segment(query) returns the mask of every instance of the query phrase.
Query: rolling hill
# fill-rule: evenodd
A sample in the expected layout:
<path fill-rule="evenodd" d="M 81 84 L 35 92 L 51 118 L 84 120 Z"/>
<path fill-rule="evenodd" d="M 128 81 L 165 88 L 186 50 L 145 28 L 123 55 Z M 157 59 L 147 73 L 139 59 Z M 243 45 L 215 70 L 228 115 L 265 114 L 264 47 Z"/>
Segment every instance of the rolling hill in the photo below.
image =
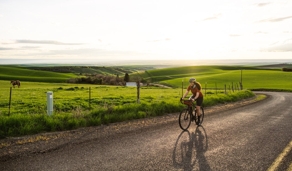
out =
<path fill-rule="evenodd" d="M 43 71 L 28 69 L 20 67 L 12 66 L 0 66 L 0 80 L 20 80 L 24 81 L 41 82 L 66 82 L 68 79 L 76 77 L 76 75 L 71 73 L 60 73 L 47 71 Z"/>
<path fill-rule="evenodd" d="M 226 86 L 237 85 L 239 86 L 239 81 L 240 83 L 242 79 L 243 88 L 250 89 L 292 89 L 292 72 L 284 72 L 279 68 L 275 68 L 275 65 L 272 69 L 268 69 L 264 67 L 236 66 L 189 66 L 185 67 L 167 68 L 162 69 L 148 70 L 143 72 L 131 74 L 130 78 L 138 78 L 142 79 L 146 82 L 154 82 L 167 85 L 174 87 L 181 87 L 182 84 L 187 85 L 189 77 L 194 77 L 201 83 L 203 87 L 217 87 L 222 89 Z"/>

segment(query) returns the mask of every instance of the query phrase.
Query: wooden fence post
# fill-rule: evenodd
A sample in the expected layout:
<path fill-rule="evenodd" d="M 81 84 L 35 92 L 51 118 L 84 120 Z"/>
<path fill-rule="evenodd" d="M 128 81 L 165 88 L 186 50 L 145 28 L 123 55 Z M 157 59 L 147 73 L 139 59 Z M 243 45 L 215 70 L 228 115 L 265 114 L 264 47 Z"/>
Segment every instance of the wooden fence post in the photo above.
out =
<path fill-rule="evenodd" d="M 242 90 L 242 86 L 240 82 L 239 83 L 239 90 Z"/>
<path fill-rule="evenodd" d="M 183 95 L 183 79 L 182 82 L 182 93 L 181 97 L 183 97 L 184 93 Z"/>
<path fill-rule="evenodd" d="M 140 103 L 140 81 L 137 81 L 137 103 Z"/>
<path fill-rule="evenodd" d="M 9 109 L 8 114 L 10 117 L 10 110 L 11 106 L 12 92 L 12 87 L 10 87 L 10 91 L 9 102 Z"/>
<path fill-rule="evenodd" d="M 205 84 L 205 97 L 206 95 L 207 85 L 207 81 Z"/>
<path fill-rule="evenodd" d="M 89 109 L 91 109 L 91 87 L 89 87 Z"/>
<path fill-rule="evenodd" d="M 215 83 L 215 84 L 216 96 L 217 94 L 217 83 Z"/>

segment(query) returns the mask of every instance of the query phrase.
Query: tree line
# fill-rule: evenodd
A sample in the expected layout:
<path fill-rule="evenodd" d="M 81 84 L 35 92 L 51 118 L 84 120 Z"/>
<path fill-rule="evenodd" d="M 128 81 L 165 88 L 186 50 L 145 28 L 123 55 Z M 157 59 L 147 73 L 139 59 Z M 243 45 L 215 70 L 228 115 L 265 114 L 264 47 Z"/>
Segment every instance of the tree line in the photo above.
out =
<path fill-rule="evenodd" d="M 74 83 L 87 84 L 91 84 L 108 85 L 125 85 L 127 81 L 128 83 L 130 79 L 128 72 L 127 74 L 126 72 L 124 77 L 120 77 L 119 74 L 115 75 L 104 75 L 100 74 L 90 75 L 89 74 L 83 77 L 73 78 L 69 79 L 68 82 L 69 83 Z"/>
<path fill-rule="evenodd" d="M 292 68 L 282 68 L 282 71 L 291 72 L 292 72 Z"/>

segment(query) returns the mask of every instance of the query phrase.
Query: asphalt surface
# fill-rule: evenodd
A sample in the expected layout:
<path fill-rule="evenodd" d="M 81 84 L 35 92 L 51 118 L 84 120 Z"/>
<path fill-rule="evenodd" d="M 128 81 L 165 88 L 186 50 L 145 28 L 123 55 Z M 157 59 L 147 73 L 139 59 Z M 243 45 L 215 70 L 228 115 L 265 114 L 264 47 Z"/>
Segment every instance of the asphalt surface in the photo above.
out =
<path fill-rule="evenodd" d="M 188 131 L 182 131 L 179 126 L 177 119 L 169 119 L 165 122 L 158 122 L 147 127 L 117 131 L 113 130 L 103 134 L 97 130 L 90 132 L 76 140 L 68 142 L 48 150 L 40 151 L 0 161 L 0 171 L 21 170 L 55 170 L 109 170 L 111 171 L 120 170 L 212 170 L 217 171 L 236 170 L 252 171 L 269 170 L 290 170 L 292 166 L 292 93 L 263 92 L 268 95 L 268 99 L 241 107 L 218 112 L 214 111 L 205 114 L 204 123 L 198 128 L 193 122 Z"/>

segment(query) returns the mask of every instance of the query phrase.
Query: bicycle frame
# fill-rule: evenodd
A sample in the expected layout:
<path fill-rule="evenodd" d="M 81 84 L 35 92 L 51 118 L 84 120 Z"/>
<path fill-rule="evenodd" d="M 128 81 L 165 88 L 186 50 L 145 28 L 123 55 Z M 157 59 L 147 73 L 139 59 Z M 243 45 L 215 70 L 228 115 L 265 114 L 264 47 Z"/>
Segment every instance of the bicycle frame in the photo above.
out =
<path fill-rule="evenodd" d="M 187 106 L 187 110 L 191 113 L 193 114 L 193 111 L 196 110 L 196 106 L 194 102 L 191 100 L 185 100 L 181 99 L 181 103 L 186 105 Z"/>
<path fill-rule="evenodd" d="M 183 109 L 180 114 L 179 117 L 179 123 L 180 127 L 184 130 L 187 130 L 191 123 L 191 122 L 195 121 L 197 125 L 201 125 L 203 121 L 204 117 L 204 110 L 202 106 L 201 107 L 200 112 L 201 110 L 200 118 L 198 115 L 196 109 L 196 104 L 191 100 L 185 100 L 181 99 L 180 102 L 188 107 L 184 109 Z"/>

